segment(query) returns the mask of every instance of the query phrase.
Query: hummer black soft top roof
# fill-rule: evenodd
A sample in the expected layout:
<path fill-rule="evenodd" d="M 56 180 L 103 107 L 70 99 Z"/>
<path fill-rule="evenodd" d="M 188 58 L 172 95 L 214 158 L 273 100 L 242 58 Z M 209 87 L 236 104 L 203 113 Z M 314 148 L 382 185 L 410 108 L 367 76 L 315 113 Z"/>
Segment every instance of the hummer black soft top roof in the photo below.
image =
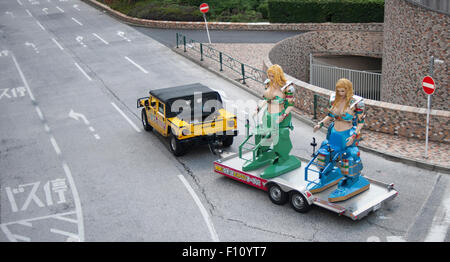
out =
<path fill-rule="evenodd" d="M 203 97 L 206 95 L 211 94 L 219 98 L 220 100 L 220 96 L 217 91 L 215 91 L 206 86 L 199 83 L 193 83 L 195 84 L 184 85 L 153 90 L 149 91 L 150 95 L 154 96 L 164 103 L 170 103 L 178 99 L 188 99 L 188 100 L 192 99 L 195 93 L 201 93 Z"/>

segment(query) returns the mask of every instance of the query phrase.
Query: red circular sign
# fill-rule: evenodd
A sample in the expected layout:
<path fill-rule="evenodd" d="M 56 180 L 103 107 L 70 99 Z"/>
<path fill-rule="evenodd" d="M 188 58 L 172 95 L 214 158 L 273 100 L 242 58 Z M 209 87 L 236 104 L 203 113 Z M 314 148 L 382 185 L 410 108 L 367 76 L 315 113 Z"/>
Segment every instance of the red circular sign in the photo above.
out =
<path fill-rule="evenodd" d="M 435 84 L 434 79 L 429 76 L 427 76 L 423 78 L 422 84 L 423 90 L 426 94 L 430 95 L 434 93 L 435 89 Z"/>
<path fill-rule="evenodd" d="M 207 3 L 202 3 L 200 6 L 200 11 L 203 13 L 207 13 L 209 11 L 209 7 Z"/>

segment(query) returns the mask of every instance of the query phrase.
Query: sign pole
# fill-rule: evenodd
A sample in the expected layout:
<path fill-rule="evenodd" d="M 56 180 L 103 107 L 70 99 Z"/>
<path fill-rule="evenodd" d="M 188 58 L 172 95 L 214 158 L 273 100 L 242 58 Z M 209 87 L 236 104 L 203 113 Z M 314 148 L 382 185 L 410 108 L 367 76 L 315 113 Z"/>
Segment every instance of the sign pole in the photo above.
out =
<path fill-rule="evenodd" d="M 203 13 L 203 15 L 205 22 L 207 34 L 208 36 L 209 44 L 211 44 L 211 43 L 208 27 L 205 13 Z"/>
<path fill-rule="evenodd" d="M 427 160 L 428 156 L 428 142 L 429 122 L 431 103 L 431 94 L 428 94 L 427 103 L 427 109 L 426 128 L 426 132 L 425 137 L 426 135 L 425 146 L 425 157 Z M 434 65 L 434 56 L 431 56 L 430 60 L 430 64 L 429 71 L 430 77 L 433 77 Z"/>

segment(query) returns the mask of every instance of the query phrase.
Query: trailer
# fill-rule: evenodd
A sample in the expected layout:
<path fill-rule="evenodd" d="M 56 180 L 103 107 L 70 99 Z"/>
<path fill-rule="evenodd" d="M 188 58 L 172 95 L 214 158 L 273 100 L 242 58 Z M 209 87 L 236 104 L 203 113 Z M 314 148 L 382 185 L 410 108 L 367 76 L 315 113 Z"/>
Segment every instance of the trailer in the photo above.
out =
<path fill-rule="evenodd" d="M 306 159 L 298 157 L 301 161 L 301 167 L 280 176 L 270 179 L 263 179 L 260 176 L 265 167 L 258 169 L 245 172 L 241 170 L 246 159 L 251 157 L 252 152 L 245 152 L 243 158 L 239 157 L 239 153 L 234 154 L 224 158 L 214 161 L 214 172 L 268 192 L 269 199 L 275 204 L 282 205 L 288 202 L 295 211 L 302 213 L 309 211 L 313 204 L 341 215 L 346 216 L 354 220 L 360 220 L 371 212 L 375 212 L 385 203 L 393 199 L 398 195 L 398 191 L 394 188 L 394 184 L 388 184 L 366 177 L 370 182 L 370 188 L 367 190 L 351 198 L 344 201 L 332 203 L 328 201 L 328 195 L 336 189 L 337 184 L 319 193 L 311 193 L 307 188 L 309 179 L 317 179 L 319 172 L 316 167 L 307 165 L 310 161 Z M 305 176 L 305 168 L 313 169 L 316 168 L 316 172 L 307 179 Z M 317 177 L 314 177 L 316 173 Z"/>

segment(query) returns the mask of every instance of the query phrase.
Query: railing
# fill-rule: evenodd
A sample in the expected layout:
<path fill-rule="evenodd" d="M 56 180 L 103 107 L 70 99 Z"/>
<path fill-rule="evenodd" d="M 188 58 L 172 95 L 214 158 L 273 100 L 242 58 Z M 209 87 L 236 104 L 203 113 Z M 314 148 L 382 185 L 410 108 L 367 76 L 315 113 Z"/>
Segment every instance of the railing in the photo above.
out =
<path fill-rule="evenodd" d="M 200 53 L 200 61 L 203 61 L 205 57 L 209 58 L 219 63 L 220 71 L 223 71 L 223 65 L 241 76 L 242 83 L 246 84 L 245 80 L 250 79 L 262 84 L 266 78 L 266 72 L 243 63 L 224 53 L 214 48 L 208 44 L 200 43 L 192 39 L 187 38 L 184 34 L 176 33 L 176 48 L 180 48 L 181 45 L 186 53 L 188 49 L 193 50 Z"/>
<path fill-rule="evenodd" d="M 346 78 L 350 80 L 353 84 L 354 93 L 362 97 L 369 99 L 376 100 L 380 100 L 381 80 L 381 74 L 363 71 L 354 70 L 329 66 L 314 64 L 313 59 L 311 59 L 310 70 L 310 84 L 334 91 L 337 80 L 341 78 Z"/>
<path fill-rule="evenodd" d="M 421 6 L 434 11 L 442 12 L 448 14 L 450 14 L 450 1 L 448 0 L 405 0 L 407 1 Z"/>

